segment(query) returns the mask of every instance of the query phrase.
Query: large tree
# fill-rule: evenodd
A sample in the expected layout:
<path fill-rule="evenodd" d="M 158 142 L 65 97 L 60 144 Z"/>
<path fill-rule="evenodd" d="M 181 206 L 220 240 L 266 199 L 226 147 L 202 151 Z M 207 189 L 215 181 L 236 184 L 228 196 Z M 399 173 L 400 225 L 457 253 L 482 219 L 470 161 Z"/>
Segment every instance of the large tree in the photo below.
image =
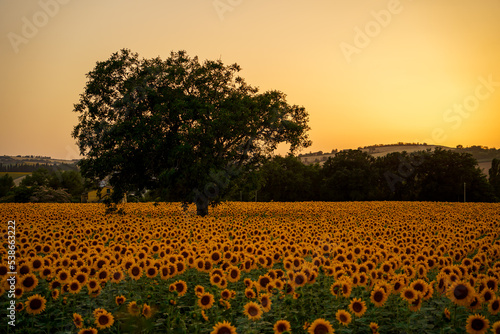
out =
<path fill-rule="evenodd" d="M 272 154 L 280 142 L 290 143 L 290 152 L 311 145 L 307 135 L 308 125 L 308 115 L 304 108 L 287 103 L 285 94 L 279 91 L 269 91 L 260 94 L 257 88 L 250 86 L 237 74 L 241 68 L 236 64 L 224 65 L 221 60 L 199 62 L 197 57 L 191 58 L 184 51 L 172 52 L 169 58 L 140 59 L 136 53 L 124 49 L 115 53 L 106 61 L 97 62 L 95 68 L 87 74 L 88 80 L 74 111 L 79 113 L 79 122 L 72 133 L 84 158 L 79 162 L 83 176 L 97 182 L 107 179 L 114 188 L 112 199 L 116 202 L 128 191 L 140 192 L 149 189 L 165 189 L 171 197 L 181 199 L 184 204 L 196 202 L 198 215 L 207 215 L 209 204 L 217 203 L 223 194 L 229 190 L 229 180 L 239 176 L 255 167 Z"/>

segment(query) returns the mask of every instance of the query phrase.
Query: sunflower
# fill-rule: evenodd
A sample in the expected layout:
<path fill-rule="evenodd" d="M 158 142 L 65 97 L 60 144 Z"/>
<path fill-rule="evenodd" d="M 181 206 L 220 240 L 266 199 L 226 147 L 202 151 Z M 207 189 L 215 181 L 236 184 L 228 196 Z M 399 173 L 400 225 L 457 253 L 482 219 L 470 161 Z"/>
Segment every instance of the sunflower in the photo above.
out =
<path fill-rule="evenodd" d="M 270 295 L 266 293 L 260 296 L 259 299 L 262 309 L 264 312 L 268 312 L 270 311 L 272 302 L 270 298 Z"/>
<path fill-rule="evenodd" d="M 141 311 L 139 307 L 135 301 L 128 303 L 127 309 L 128 313 L 132 315 L 133 316 L 137 316 L 139 315 Z"/>
<path fill-rule="evenodd" d="M 334 330 L 330 322 L 324 319 L 320 318 L 321 319 L 317 319 L 309 326 L 308 327 L 308 333 L 311 334 L 330 334 L 334 333 Z M 306 328 L 307 328 L 305 324 L 304 326 Z"/>
<path fill-rule="evenodd" d="M 54 289 L 53 291 L 52 289 L 51 295 L 54 300 L 58 299 L 60 293 L 59 289 Z"/>
<path fill-rule="evenodd" d="M 78 328 L 82 328 L 83 326 L 83 319 L 81 315 L 77 313 L 74 313 L 73 316 L 73 321 L 74 325 Z"/>
<path fill-rule="evenodd" d="M 424 295 L 427 293 L 428 289 L 428 283 L 421 279 L 417 279 L 410 284 L 410 287 Z"/>
<path fill-rule="evenodd" d="M 100 284 L 99 281 L 94 278 L 92 278 L 88 280 L 87 285 L 89 292 L 97 289 L 100 288 Z"/>
<path fill-rule="evenodd" d="M 332 283 L 332 285 L 330 287 L 330 293 L 334 296 L 336 297 L 340 295 L 342 291 L 342 283 L 337 281 L 337 282 Z"/>
<path fill-rule="evenodd" d="M 358 317 L 360 317 L 366 312 L 367 308 L 365 302 L 361 299 L 354 298 L 350 303 L 349 308 L 352 313 Z"/>
<path fill-rule="evenodd" d="M 291 332 L 291 324 L 286 320 L 279 320 L 274 324 L 273 328 L 274 330 L 274 334 L 278 334 L 286 332 Z"/>
<path fill-rule="evenodd" d="M 343 297 L 348 298 L 350 297 L 352 290 L 352 285 L 350 281 L 351 280 L 345 280 L 341 282 L 343 283 L 342 284 L 341 291 Z"/>
<path fill-rule="evenodd" d="M 350 313 L 344 310 L 338 310 L 336 313 L 336 318 L 342 325 L 346 326 L 352 321 L 352 317 Z"/>
<path fill-rule="evenodd" d="M 256 297 L 256 295 L 255 291 L 251 288 L 246 288 L 245 291 L 245 295 L 248 299 L 252 299 Z"/>
<path fill-rule="evenodd" d="M 450 320 L 451 319 L 451 315 L 449 309 L 447 308 L 445 308 L 443 314 L 444 312 L 444 317 L 445 315 L 446 319 Z"/>
<path fill-rule="evenodd" d="M 103 309 L 96 309 L 94 312 L 95 323 L 99 329 L 103 329 L 108 328 L 112 326 L 114 322 L 114 317 L 107 311 Z"/>
<path fill-rule="evenodd" d="M 418 298 L 418 292 L 412 288 L 410 287 L 405 287 L 400 294 L 401 298 L 405 300 L 410 303 L 414 301 Z"/>
<path fill-rule="evenodd" d="M 221 291 L 221 298 L 225 300 L 227 300 L 231 299 L 232 294 L 231 291 L 232 290 L 224 289 L 225 290 Z"/>
<path fill-rule="evenodd" d="M 96 334 L 99 332 L 96 329 L 92 328 L 84 328 L 86 329 L 82 329 L 77 333 L 80 334 Z"/>
<path fill-rule="evenodd" d="M 70 272 L 64 269 L 58 272 L 56 276 L 59 282 L 62 283 L 66 283 L 71 277 Z"/>
<path fill-rule="evenodd" d="M 254 302 L 248 302 L 244 307 L 244 314 L 251 320 L 255 320 L 253 321 L 260 319 L 263 312 L 259 304 L 258 304 Z"/>
<path fill-rule="evenodd" d="M 388 295 L 384 289 L 380 287 L 376 287 L 378 288 L 373 289 L 370 296 L 370 299 L 373 304 L 378 307 L 382 307 L 388 298 Z"/>
<path fill-rule="evenodd" d="M 468 305 L 467 306 L 470 311 L 474 311 L 482 308 L 481 300 L 479 295 L 476 293 L 472 296 L 470 304 Z"/>
<path fill-rule="evenodd" d="M 500 321 L 498 321 L 494 323 L 492 327 L 492 332 L 495 334 L 500 334 Z"/>
<path fill-rule="evenodd" d="M 495 297 L 495 293 L 489 288 L 485 288 L 480 294 L 480 298 L 483 304 L 484 303 L 488 303 Z"/>
<path fill-rule="evenodd" d="M 114 283 L 118 283 L 123 280 L 124 276 L 122 271 L 116 271 L 112 273 L 111 277 L 111 281 Z"/>
<path fill-rule="evenodd" d="M 211 293 L 205 292 L 204 291 L 198 298 L 198 305 L 203 309 L 210 309 L 213 305 L 214 301 L 214 297 Z"/>
<path fill-rule="evenodd" d="M 81 272 L 82 271 L 75 273 L 74 279 L 78 281 L 81 285 L 85 285 L 87 283 L 88 277 L 87 273 Z"/>
<path fill-rule="evenodd" d="M 182 280 L 178 280 L 170 285 L 169 289 L 171 289 L 171 291 L 175 291 L 177 292 L 179 297 L 182 297 L 187 291 L 187 286 L 186 282 Z"/>
<path fill-rule="evenodd" d="M 148 266 L 145 270 L 146 276 L 149 278 L 155 278 L 158 274 L 158 270 L 153 264 L 152 266 Z"/>
<path fill-rule="evenodd" d="M 488 304 L 488 311 L 491 313 L 489 314 L 496 315 L 500 310 L 500 297 L 496 297 L 492 299 L 491 299 Z"/>
<path fill-rule="evenodd" d="M 489 327 L 489 320 L 488 320 L 484 317 L 478 314 L 473 314 L 475 315 L 470 315 L 467 319 L 466 326 L 466 330 L 468 334 L 485 334 Z"/>
<path fill-rule="evenodd" d="M 377 323 L 373 322 L 371 322 L 369 326 L 372 332 L 373 333 L 377 333 L 379 328 L 379 325 Z"/>
<path fill-rule="evenodd" d="M 147 319 L 149 319 L 152 315 L 152 311 L 150 306 L 146 304 L 143 304 L 142 311 L 142 315 Z"/>
<path fill-rule="evenodd" d="M 226 321 L 222 321 L 224 322 L 219 322 L 214 326 L 213 327 L 213 331 L 209 334 L 237 334 L 236 329 L 236 328 Z"/>
<path fill-rule="evenodd" d="M 78 294 L 82 288 L 81 284 L 76 280 L 74 280 L 69 283 L 68 288 L 69 292 L 73 294 Z"/>
<path fill-rule="evenodd" d="M 205 292 L 205 288 L 204 287 L 200 285 L 196 285 L 194 289 L 195 293 L 195 295 L 199 297 L 199 296 Z"/>
<path fill-rule="evenodd" d="M 33 274 L 28 274 L 21 277 L 20 278 L 20 283 L 22 287 L 24 292 L 29 292 L 35 289 L 38 284 L 38 280 L 36 276 Z"/>
<path fill-rule="evenodd" d="M 138 264 L 134 264 L 128 269 L 128 273 L 131 278 L 135 280 L 139 280 L 142 277 L 143 273 L 143 269 Z"/>
<path fill-rule="evenodd" d="M 125 300 L 126 302 L 126 296 L 125 298 L 122 294 L 122 296 L 119 296 L 115 297 L 115 302 L 118 306 L 124 304 Z"/>
<path fill-rule="evenodd" d="M 469 305 L 473 296 L 475 292 L 468 282 L 463 282 L 458 280 L 453 283 L 448 289 L 447 294 L 448 298 L 454 303 L 461 306 L 465 306 Z"/>
<path fill-rule="evenodd" d="M 420 292 L 417 292 L 417 299 L 416 299 L 409 303 L 409 309 L 414 312 L 418 311 L 421 308 L 423 300 L 423 297 Z"/>
<path fill-rule="evenodd" d="M 240 271 L 237 267 L 233 266 L 229 266 L 227 270 L 228 272 L 227 277 L 228 281 L 233 283 L 238 281 L 239 280 L 241 276 L 241 272 Z"/>
<path fill-rule="evenodd" d="M 32 296 L 28 298 L 28 299 L 25 303 L 26 310 L 29 314 L 33 314 L 35 315 L 45 311 L 46 299 L 38 294 L 36 294 Z"/>
<path fill-rule="evenodd" d="M 259 276 L 259 277 L 257 281 L 257 287 L 262 290 L 265 290 L 267 285 L 273 280 L 267 274 L 262 276 Z"/>

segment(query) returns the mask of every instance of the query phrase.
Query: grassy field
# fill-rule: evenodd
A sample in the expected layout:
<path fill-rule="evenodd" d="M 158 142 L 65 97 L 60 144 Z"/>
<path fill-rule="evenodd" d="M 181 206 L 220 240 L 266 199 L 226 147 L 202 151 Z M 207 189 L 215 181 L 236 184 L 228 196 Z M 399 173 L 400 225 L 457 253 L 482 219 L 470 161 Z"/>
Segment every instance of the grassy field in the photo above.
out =
<path fill-rule="evenodd" d="M 30 172 L 0 172 L 0 177 L 2 177 L 7 174 L 14 179 L 14 180 L 23 176 L 33 174 Z"/>
<path fill-rule="evenodd" d="M 500 301 L 498 283 L 500 276 L 500 204 L 389 202 L 359 202 L 339 203 L 309 202 L 305 203 L 223 203 L 204 218 L 195 216 L 195 207 L 182 211 L 179 203 L 159 204 L 123 204 L 126 215 L 104 215 L 105 207 L 100 204 L 0 204 L 1 229 L 7 246 L 8 220 L 15 220 L 17 273 L 16 302 L 16 327 L 9 326 L 5 315 L 0 325 L 0 333 L 212 333 L 216 334 L 253 333 L 484 333 L 500 328 Z M 8 278 L 7 247 L 2 247 L 0 273 L 2 278 L 0 308 L 5 311 L 10 303 Z"/>

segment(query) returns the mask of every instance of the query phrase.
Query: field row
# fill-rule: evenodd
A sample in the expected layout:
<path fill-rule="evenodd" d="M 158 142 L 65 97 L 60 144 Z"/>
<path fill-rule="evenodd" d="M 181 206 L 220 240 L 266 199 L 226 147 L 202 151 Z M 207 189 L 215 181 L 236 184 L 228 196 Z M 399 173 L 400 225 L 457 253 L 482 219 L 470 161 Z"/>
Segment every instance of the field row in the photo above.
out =
<path fill-rule="evenodd" d="M 493 330 L 500 333 L 500 301 L 498 283 L 500 276 L 500 204 L 486 204 L 392 202 L 334 203 L 316 202 L 294 203 L 231 203 L 218 205 L 206 218 L 196 217 L 194 206 L 183 212 L 179 203 L 154 204 L 124 204 L 125 215 L 105 215 L 105 206 L 98 204 L 1 204 L 0 209 L 4 247 L 0 248 L 1 306 L 5 310 L 10 303 L 8 273 L 9 220 L 16 220 L 16 333 L 210 333 L 377 333 L 482 333 Z M 5 320 L 0 326 L 2 332 L 14 332 Z"/>

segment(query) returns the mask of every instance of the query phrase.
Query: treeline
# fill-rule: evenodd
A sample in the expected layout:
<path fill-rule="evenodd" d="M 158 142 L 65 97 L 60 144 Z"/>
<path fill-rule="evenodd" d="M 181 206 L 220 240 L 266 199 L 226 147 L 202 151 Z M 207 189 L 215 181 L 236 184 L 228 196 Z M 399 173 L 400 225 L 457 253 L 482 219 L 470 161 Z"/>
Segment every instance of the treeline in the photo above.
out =
<path fill-rule="evenodd" d="M 71 169 L 59 169 L 54 167 L 50 169 L 43 167 L 34 171 L 32 174 L 25 177 L 17 187 L 15 185 L 12 177 L 6 174 L 0 178 L 0 202 L 17 202 L 21 203 L 32 202 L 38 202 L 42 203 L 53 202 L 63 203 L 70 202 L 80 202 L 81 195 L 85 190 L 87 186 L 79 171 Z"/>
<path fill-rule="evenodd" d="M 281 157 L 277 156 L 267 161 L 258 169 L 242 173 L 241 177 L 228 184 L 228 191 L 224 196 L 224 200 L 241 201 L 401 201 L 494 202 L 500 201 L 500 159 L 494 159 L 489 170 L 489 178 L 481 171 L 475 158 L 470 153 L 460 153 L 438 148 L 433 151 L 429 150 L 411 153 L 399 152 L 376 158 L 360 150 L 351 150 L 339 152 L 333 157 L 329 157 L 321 167 L 319 164 L 307 165 L 294 156 Z M 77 170 L 68 170 L 40 168 L 30 176 L 25 177 L 17 188 L 9 174 L 0 178 L 0 202 L 80 202 L 81 194 L 96 186 L 85 181 Z M 180 201 L 170 189 L 152 189 L 143 194 L 128 193 L 128 201 Z"/>
<path fill-rule="evenodd" d="M 444 201 L 455 202 L 464 200 L 475 202 L 495 202 L 500 200 L 500 160 L 495 159 L 489 172 L 489 180 L 482 172 L 472 154 L 455 152 L 438 148 L 433 151 L 429 150 L 414 153 L 398 152 L 376 158 L 359 150 L 343 151 L 328 159 L 323 165 L 305 165 L 297 157 L 274 157 L 259 170 L 259 181 L 253 185 L 259 201 L 368 201 L 372 200 L 411 201 Z M 238 191 L 233 191 L 231 199 L 238 199 Z"/>
<path fill-rule="evenodd" d="M 40 163 L 34 163 L 32 164 L 24 163 L 6 164 L 0 163 L 0 172 L 8 173 L 9 172 L 22 172 L 31 173 L 41 168 L 44 168 L 50 170 L 77 170 L 77 166 L 73 164 L 69 164 L 61 163 L 63 164 Z"/>

